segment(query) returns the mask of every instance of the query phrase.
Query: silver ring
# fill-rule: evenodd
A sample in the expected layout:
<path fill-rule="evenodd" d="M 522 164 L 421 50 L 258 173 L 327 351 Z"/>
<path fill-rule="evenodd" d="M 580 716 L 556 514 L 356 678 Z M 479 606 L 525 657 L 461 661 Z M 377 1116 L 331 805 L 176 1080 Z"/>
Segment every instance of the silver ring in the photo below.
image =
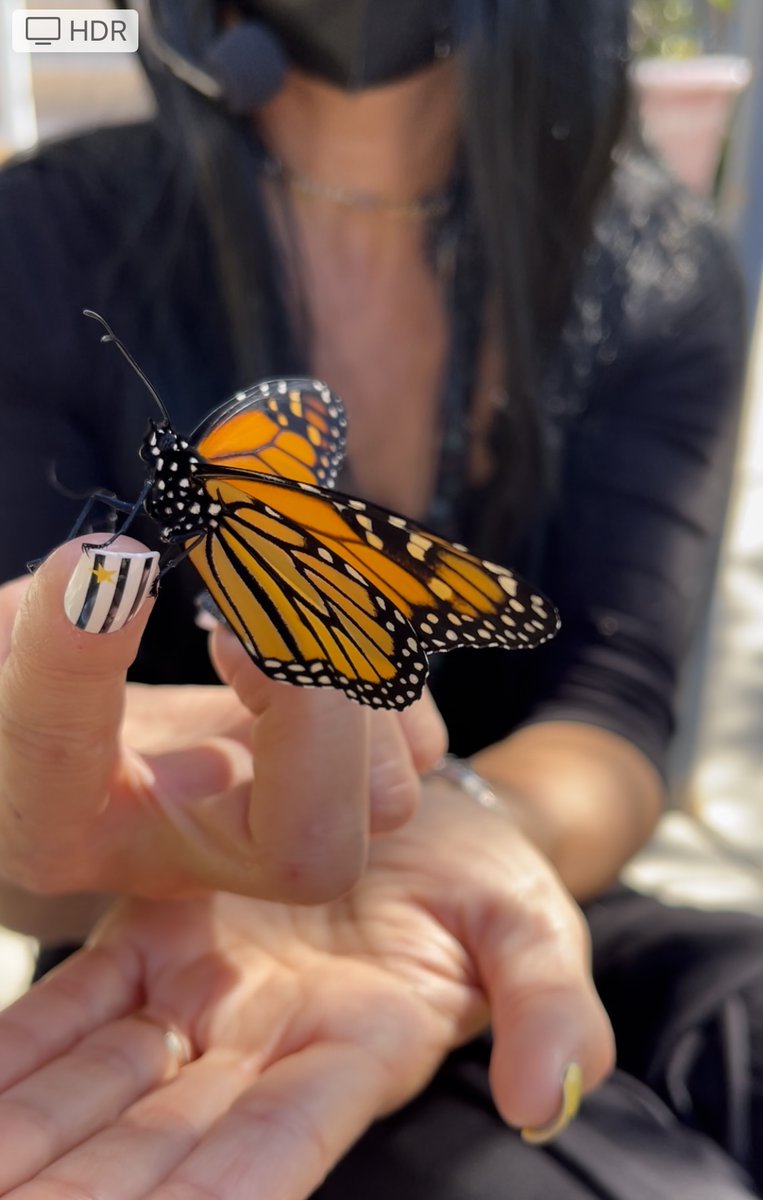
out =
<path fill-rule="evenodd" d="M 177 1026 L 152 1015 L 144 1010 L 133 1013 L 134 1018 L 152 1026 L 158 1030 L 162 1035 L 165 1047 L 178 1071 L 191 1062 L 193 1058 L 190 1041 Z"/>
<path fill-rule="evenodd" d="M 497 809 L 501 807 L 498 797 L 490 785 L 469 763 L 450 754 L 445 754 L 424 778 L 437 777 L 444 779 L 462 791 L 480 806 L 490 809 Z"/>

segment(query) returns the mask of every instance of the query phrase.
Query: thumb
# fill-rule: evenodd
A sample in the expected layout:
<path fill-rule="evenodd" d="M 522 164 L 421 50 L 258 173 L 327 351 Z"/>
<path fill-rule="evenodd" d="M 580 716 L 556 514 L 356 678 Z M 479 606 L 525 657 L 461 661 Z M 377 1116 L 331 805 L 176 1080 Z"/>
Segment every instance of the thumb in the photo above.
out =
<path fill-rule="evenodd" d="M 581 915 L 551 872 L 540 864 L 533 883 L 524 890 L 522 916 L 518 919 L 510 898 L 495 907 L 480 933 L 477 956 L 490 1001 L 494 1041 L 490 1072 L 493 1095 L 498 1108 L 508 1123 L 522 1127 L 527 1141 L 543 1142 L 562 1130 L 575 1115 L 582 1093 L 594 1089 L 613 1068 L 614 1050 L 612 1030 L 591 978 L 587 932 Z"/>
<path fill-rule="evenodd" d="M 93 535 L 60 546 L 42 565 L 24 593 L 13 628 L 9 653 L 0 673 L 0 825 L 50 837 L 51 813 L 63 823 L 98 812 L 106 799 L 117 750 L 124 695 L 125 673 L 135 656 L 151 606 L 150 589 L 157 573 L 158 555 L 132 539 L 122 536 L 102 551 L 83 549 L 107 538 Z M 14 821 L 7 820 L 12 808 Z"/>

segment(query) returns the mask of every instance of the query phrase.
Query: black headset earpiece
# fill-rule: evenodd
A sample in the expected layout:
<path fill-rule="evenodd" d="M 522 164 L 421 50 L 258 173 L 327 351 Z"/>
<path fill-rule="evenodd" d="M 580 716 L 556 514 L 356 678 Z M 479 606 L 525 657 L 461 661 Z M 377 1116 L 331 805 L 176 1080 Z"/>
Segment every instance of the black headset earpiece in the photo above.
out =
<path fill-rule="evenodd" d="M 251 20 L 245 20 L 223 32 L 212 42 L 205 55 L 204 64 L 209 73 L 219 84 L 223 101 L 234 114 L 242 115 L 267 102 L 279 91 L 284 82 L 288 64 L 286 53 L 279 38 L 263 23 Z"/>
<path fill-rule="evenodd" d="M 141 19 L 141 34 L 146 46 L 169 72 L 188 86 L 210 99 L 225 105 L 233 114 L 242 115 L 267 102 L 280 90 L 285 78 L 288 62 L 286 53 L 280 40 L 266 25 L 254 20 L 244 20 L 219 34 L 209 46 L 201 64 L 195 63 L 170 44 L 159 31 L 153 17 L 149 0 L 136 0 Z"/>

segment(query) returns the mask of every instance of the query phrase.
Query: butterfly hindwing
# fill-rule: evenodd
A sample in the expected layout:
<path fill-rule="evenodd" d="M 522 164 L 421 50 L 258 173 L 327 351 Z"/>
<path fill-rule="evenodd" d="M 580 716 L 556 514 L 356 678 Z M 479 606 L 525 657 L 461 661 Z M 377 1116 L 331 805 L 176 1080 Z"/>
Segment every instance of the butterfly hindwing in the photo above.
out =
<path fill-rule="evenodd" d="M 344 457 L 345 447 L 346 418 L 341 400 L 322 382 L 303 378 L 283 378 L 264 381 L 237 394 L 212 413 L 195 432 L 190 440 L 205 459 L 218 465 L 293 479 L 303 483 L 316 483 L 326 487 L 333 486 Z"/>

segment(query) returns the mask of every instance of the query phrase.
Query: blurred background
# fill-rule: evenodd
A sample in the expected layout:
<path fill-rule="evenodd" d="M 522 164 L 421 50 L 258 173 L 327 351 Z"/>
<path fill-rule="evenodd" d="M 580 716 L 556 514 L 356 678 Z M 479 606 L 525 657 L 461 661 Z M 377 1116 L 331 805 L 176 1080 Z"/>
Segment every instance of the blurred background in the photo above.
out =
<path fill-rule="evenodd" d="M 634 88 L 646 137 L 681 179 L 714 206 L 736 249 L 748 292 L 751 356 L 735 474 L 704 627 L 686 672 L 679 733 L 674 760 L 675 808 L 665 816 L 654 841 L 628 869 L 626 881 L 671 902 L 742 908 L 763 913 L 763 306 L 760 299 L 763 264 L 763 0 L 633 0 Z M 11 13 L 18 8 L 105 8 L 108 0 L 74 0 L 70 3 L 0 0 L 0 160 L 79 130 L 150 117 L 151 97 L 134 54 L 19 54 L 11 49 Z M 34 952 L 32 943 L 0 929 L 0 1007 L 27 985 Z"/>

